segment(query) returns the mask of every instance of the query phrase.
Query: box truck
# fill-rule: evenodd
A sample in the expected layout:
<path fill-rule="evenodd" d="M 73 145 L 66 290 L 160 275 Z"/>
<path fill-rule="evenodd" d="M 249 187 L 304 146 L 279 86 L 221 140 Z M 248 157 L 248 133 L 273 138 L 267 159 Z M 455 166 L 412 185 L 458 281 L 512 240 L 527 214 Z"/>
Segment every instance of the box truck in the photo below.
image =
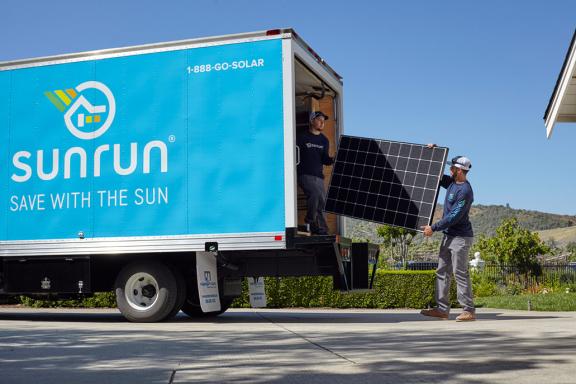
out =
<path fill-rule="evenodd" d="M 242 277 L 330 275 L 340 289 L 367 288 L 368 269 L 365 260 L 376 261 L 377 247 L 359 244 L 354 251 L 351 242 L 342 236 L 342 219 L 329 214 L 330 236 L 311 236 L 297 230 L 305 212 L 305 199 L 297 188 L 297 132 L 308 127 L 308 113 L 320 110 L 330 117 L 325 128 L 333 155 L 343 127 L 342 78 L 290 28 L 72 54 L 0 63 L 0 202 L 0 295 L 25 295 L 45 297 L 74 297 L 115 289 L 119 311 L 130 321 L 150 322 L 168 319 L 181 310 L 191 316 L 222 313 L 240 293 Z M 354 273 L 350 261 L 354 258 L 360 260 Z"/>

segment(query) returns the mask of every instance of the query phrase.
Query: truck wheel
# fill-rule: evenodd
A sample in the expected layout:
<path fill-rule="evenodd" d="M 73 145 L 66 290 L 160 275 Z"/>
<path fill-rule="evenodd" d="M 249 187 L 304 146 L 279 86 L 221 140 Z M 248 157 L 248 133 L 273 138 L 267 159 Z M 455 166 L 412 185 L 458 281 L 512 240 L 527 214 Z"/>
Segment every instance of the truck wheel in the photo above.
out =
<path fill-rule="evenodd" d="M 195 274 L 193 278 L 188 279 L 187 294 L 186 300 L 184 302 L 181 309 L 185 314 L 191 317 L 215 317 L 225 312 L 231 305 L 235 297 L 223 297 L 223 289 L 224 279 L 218 279 L 221 310 L 219 311 L 206 313 L 201 310 L 197 281 Z"/>
<path fill-rule="evenodd" d="M 152 261 L 132 263 L 123 268 L 117 277 L 115 283 L 116 300 L 118 308 L 126 319 L 133 322 L 156 322 L 164 320 L 174 311 L 178 301 L 178 284 L 174 272 L 164 264 Z"/>
<path fill-rule="evenodd" d="M 171 269 L 175 277 L 177 285 L 177 298 L 176 303 L 173 310 L 168 314 L 164 320 L 169 320 L 176 316 L 181 309 L 186 300 L 187 296 L 187 291 L 186 282 L 183 275 L 176 267 L 172 266 Z"/>
<path fill-rule="evenodd" d="M 185 314 L 191 317 L 195 318 L 210 317 L 214 317 L 219 315 L 225 312 L 231 305 L 234 299 L 235 298 L 220 298 L 221 302 L 221 310 L 214 312 L 209 312 L 207 313 L 203 312 L 200 305 L 198 296 L 194 297 L 188 297 L 184 303 L 181 309 Z"/>

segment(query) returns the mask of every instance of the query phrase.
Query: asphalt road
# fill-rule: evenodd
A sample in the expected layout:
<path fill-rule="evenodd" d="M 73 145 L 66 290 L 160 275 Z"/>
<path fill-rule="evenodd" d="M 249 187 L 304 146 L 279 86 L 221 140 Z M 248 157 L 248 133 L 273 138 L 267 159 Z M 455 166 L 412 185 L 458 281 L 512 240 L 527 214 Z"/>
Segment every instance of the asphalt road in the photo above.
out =
<path fill-rule="evenodd" d="M 576 383 L 576 312 L 550 313 L 479 309 L 479 321 L 461 323 L 423 318 L 415 310 L 231 310 L 218 318 L 207 320 L 192 320 L 181 313 L 173 322 L 150 324 L 127 323 L 115 310 L 81 310 L 0 308 L 0 383 L 222 383 L 471 383 Z"/>

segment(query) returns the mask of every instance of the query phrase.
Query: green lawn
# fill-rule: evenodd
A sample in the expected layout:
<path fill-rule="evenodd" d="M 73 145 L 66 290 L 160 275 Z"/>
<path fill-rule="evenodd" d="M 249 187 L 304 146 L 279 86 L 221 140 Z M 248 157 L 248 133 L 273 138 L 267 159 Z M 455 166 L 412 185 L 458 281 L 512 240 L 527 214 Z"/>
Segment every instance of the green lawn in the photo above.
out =
<path fill-rule="evenodd" d="M 474 300 L 477 307 L 523 310 L 528 310 L 528 301 L 530 301 L 531 310 L 536 311 L 576 311 L 576 293 L 561 293 L 556 293 L 524 295 L 506 296 L 498 296 L 475 298 Z"/>

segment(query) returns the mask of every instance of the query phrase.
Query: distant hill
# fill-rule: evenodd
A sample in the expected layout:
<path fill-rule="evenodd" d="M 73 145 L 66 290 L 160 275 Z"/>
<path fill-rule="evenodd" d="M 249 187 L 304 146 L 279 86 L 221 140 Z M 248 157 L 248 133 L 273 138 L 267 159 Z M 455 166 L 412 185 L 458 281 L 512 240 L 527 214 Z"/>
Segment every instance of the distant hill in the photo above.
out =
<path fill-rule="evenodd" d="M 576 243 L 576 226 L 571 226 L 573 227 L 558 228 L 540 231 L 538 231 L 540 238 L 544 241 L 548 242 L 552 241 L 556 243 L 557 246 L 561 247 L 565 246 L 570 243 Z"/>
<path fill-rule="evenodd" d="M 563 241 L 562 239 L 572 239 L 571 232 L 576 236 L 576 216 L 553 214 L 536 211 L 509 208 L 509 206 L 491 205 L 473 205 L 470 212 L 470 217 L 473 227 L 476 236 L 483 234 L 490 236 L 494 234 L 496 229 L 505 218 L 516 217 L 522 226 L 532 231 L 543 231 L 552 230 L 549 236 L 554 238 L 557 242 L 567 243 L 576 239 Z M 352 219 L 346 219 L 347 237 L 365 239 L 377 243 L 382 242 L 376 234 L 378 224 Z M 442 217 L 442 206 L 438 204 L 434 217 L 434 222 Z M 567 228 L 574 227 L 573 230 L 560 231 L 559 229 Z M 543 233 L 542 236 L 548 236 L 548 233 Z"/>
<path fill-rule="evenodd" d="M 497 226 L 501 223 L 503 219 L 515 216 L 523 227 L 532 231 L 538 231 L 576 226 L 576 216 L 553 214 L 530 210 L 514 209 L 508 206 L 490 205 L 474 205 L 471 210 L 470 215 L 474 230 L 479 234 L 493 235 Z"/>

